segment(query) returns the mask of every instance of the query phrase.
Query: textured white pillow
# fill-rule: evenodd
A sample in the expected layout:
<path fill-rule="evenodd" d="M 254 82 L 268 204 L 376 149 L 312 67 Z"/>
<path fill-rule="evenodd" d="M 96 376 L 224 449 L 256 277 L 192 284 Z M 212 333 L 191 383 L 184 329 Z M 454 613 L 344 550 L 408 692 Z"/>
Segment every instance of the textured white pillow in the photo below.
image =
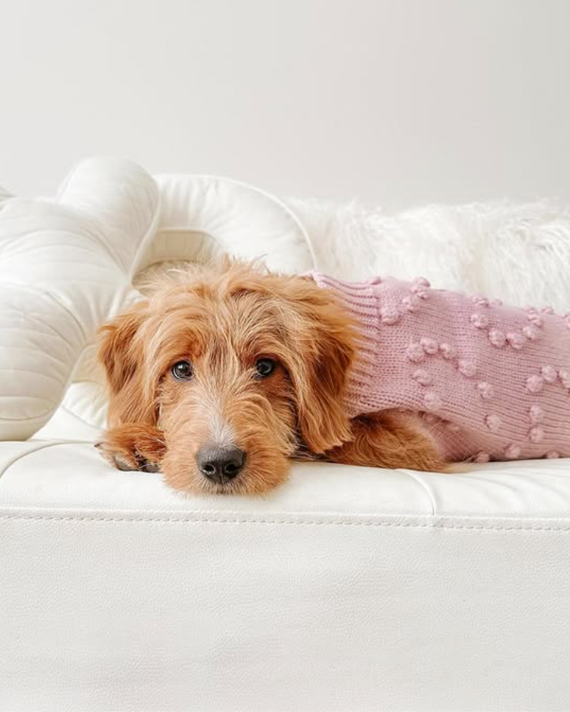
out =
<path fill-rule="evenodd" d="M 23 439 L 30 436 L 46 423 L 60 402 L 83 352 L 93 340 L 99 324 L 121 304 L 130 287 L 130 270 L 153 233 L 158 217 L 159 196 L 154 179 L 137 166 L 121 159 L 83 161 L 68 177 L 55 201 L 29 200 L 9 196 L 4 190 L 0 194 L 0 439 Z"/>

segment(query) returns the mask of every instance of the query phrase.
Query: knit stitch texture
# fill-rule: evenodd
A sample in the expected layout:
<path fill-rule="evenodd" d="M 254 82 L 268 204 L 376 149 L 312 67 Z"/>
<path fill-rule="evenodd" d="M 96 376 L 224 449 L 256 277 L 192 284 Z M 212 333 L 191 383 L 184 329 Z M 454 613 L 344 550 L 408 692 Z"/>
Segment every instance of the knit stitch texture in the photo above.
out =
<path fill-rule="evenodd" d="M 320 287 L 333 290 L 353 316 L 359 330 L 359 354 L 350 374 L 346 406 L 351 417 L 389 409 L 398 409 L 422 414 L 445 458 L 454 461 L 473 459 L 478 461 L 570 456 L 570 314 L 556 315 L 549 309 L 506 307 L 498 300 L 433 289 L 423 277 L 408 283 L 391 278 L 376 278 L 360 283 L 345 282 L 314 272 L 310 275 Z"/>

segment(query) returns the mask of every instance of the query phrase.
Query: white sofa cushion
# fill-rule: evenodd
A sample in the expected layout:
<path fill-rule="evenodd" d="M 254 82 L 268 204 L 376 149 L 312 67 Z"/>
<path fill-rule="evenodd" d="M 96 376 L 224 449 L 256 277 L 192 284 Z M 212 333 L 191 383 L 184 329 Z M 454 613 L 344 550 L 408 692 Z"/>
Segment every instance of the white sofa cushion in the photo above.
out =
<path fill-rule="evenodd" d="M 396 514 L 400 515 L 509 518 L 543 518 L 570 519 L 570 463 L 569 459 L 494 463 L 487 465 L 470 465 L 467 472 L 459 474 L 422 473 L 410 470 L 396 471 L 318 463 L 295 464 L 291 479 L 283 486 L 261 498 L 205 496 L 183 496 L 165 487 L 160 475 L 140 472 L 119 472 L 108 466 L 90 443 L 33 440 L 26 442 L 6 442 L 0 448 L 0 506 L 6 508 L 25 508 L 30 506 L 48 510 L 94 509 L 100 511 L 232 512 L 318 514 L 339 516 Z"/>
<path fill-rule="evenodd" d="M 316 464 L 297 465 L 289 482 L 265 498 L 184 498 L 164 488 L 157 474 L 114 472 L 85 443 L 4 443 L 0 448 L 0 675 L 0 708 L 16 712 L 31 710 L 133 711 L 304 712 L 507 710 L 567 710 L 570 697 L 569 539 L 570 535 L 570 473 L 567 460 L 480 465 L 467 475 L 435 475 Z"/>

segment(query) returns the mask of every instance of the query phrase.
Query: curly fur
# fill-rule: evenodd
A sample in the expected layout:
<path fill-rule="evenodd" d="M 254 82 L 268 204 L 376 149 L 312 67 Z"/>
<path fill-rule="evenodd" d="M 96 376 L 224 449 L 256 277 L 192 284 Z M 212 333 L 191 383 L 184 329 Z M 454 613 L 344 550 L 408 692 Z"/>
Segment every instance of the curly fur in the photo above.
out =
<path fill-rule="evenodd" d="M 301 452 L 343 463 L 433 470 L 444 468 L 428 435 L 410 415 L 387 412 L 349 421 L 343 406 L 348 374 L 355 355 L 355 332 L 353 324 L 332 293 L 301 277 L 279 276 L 240 262 L 225 262 L 210 268 L 180 270 L 169 273 L 156 283 L 148 300 L 138 304 L 102 328 L 99 356 L 106 372 L 110 395 L 109 429 L 100 445 L 104 455 L 120 469 L 161 469 L 168 484 L 177 490 L 253 493 L 263 493 L 286 479 L 290 458 Z M 237 478 L 222 486 L 202 477 L 195 462 L 199 448 L 211 443 L 237 444 L 247 455 L 246 466 Z M 181 382 L 169 375 L 172 364 L 184 359 L 192 361 L 195 373 L 191 381 Z M 279 366 L 269 378 L 261 380 L 254 378 L 254 365 L 258 358 L 273 358 Z"/>

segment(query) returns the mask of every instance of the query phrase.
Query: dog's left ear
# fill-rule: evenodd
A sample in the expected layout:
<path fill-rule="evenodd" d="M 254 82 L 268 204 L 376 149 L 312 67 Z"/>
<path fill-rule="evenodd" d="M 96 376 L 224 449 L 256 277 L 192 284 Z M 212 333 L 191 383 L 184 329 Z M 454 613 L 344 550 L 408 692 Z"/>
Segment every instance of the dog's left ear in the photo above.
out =
<path fill-rule="evenodd" d="M 355 354 L 354 329 L 344 310 L 332 294 L 310 283 L 300 290 L 292 305 L 295 313 L 289 322 L 290 340 L 294 345 L 295 353 L 290 364 L 289 374 L 293 384 L 300 432 L 304 442 L 311 451 L 321 454 L 343 443 L 352 439 L 350 420 L 346 414 L 345 400 L 349 370 Z"/>

